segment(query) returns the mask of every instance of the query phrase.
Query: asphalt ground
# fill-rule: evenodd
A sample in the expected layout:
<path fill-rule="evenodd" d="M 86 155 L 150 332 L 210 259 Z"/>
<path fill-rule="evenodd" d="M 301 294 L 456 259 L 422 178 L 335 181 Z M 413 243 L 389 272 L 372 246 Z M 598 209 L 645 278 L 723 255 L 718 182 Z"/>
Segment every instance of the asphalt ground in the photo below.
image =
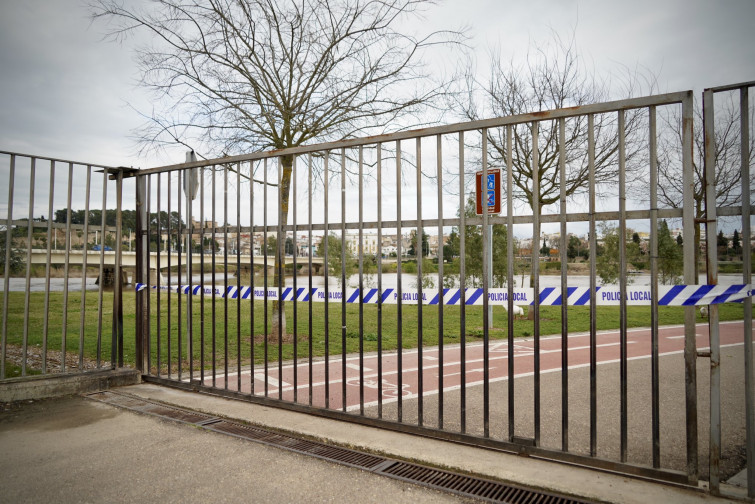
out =
<path fill-rule="evenodd" d="M 236 503 L 240 502 L 271 503 L 379 503 L 396 502 L 431 503 L 472 502 L 460 497 L 264 445 L 121 409 L 77 396 L 16 404 L 0 413 L 0 502 L 9 503 L 120 503 L 143 502 L 178 503 Z"/>

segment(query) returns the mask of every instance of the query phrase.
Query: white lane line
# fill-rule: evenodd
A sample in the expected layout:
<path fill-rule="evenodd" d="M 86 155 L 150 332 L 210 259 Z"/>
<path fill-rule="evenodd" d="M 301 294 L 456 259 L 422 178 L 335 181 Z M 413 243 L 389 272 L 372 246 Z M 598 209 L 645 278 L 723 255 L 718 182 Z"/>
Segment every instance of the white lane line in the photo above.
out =
<path fill-rule="evenodd" d="M 357 364 L 347 363 L 346 365 L 347 368 L 359 371 L 359 370 L 363 370 L 365 372 L 369 372 L 373 370 L 371 368 L 363 367 L 361 367 Z"/>
<path fill-rule="evenodd" d="M 280 381 L 268 375 L 268 385 L 278 388 L 283 384 L 284 390 L 286 387 L 290 387 L 290 384 L 284 381 Z M 264 373 L 255 373 L 255 379 L 259 381 L 264 383 L 265 379 Z"/>
<path fill-rule="evenodd" d="M 534 376 L 535 372 L 526 372 L 514 375 L 514 378 L 521 378 Z M 683 349 L 675 351 L 660 353 L 659 356 L 665 356 L 685 353 Z M 568 367 L 569 370 L 589 367 L 590 363 L 572 365 Z M 560 372 L 561 367 L 539 371 L 541 375 L 549 373 Z M 495 378 L 489 378 L 489 383 L 492 383 L 509 380 L 507 376 Z M 597 362 L 597 365 L 603 365 L 616 363 L 620 362 L 620 358 L 612 360 Z M 643 356 L 628 357 L 626 361 L 649 359 L 651 355 Z M 453 385 L 455 386 L 444 387 L 443 391 L 448 392 L 461 389 L 461 385 Z M 382 404 L 385 405 L 390 403 L 397 402 L 397 398 L 390 397 L 382 399 Z M 484 384 L 484 380 L 474 382 L 470 382 L 465 385 L 468 387 L 479 386 Z M 363 405 L 357 404 L 347 407 L 347 411 L 355 411 L 360 409 Z M 402 400 L 407 400 L 419 397 L 419 394 L 412 394 L 403 395 Z M 437 395 L 440 391 L 436 390 L 424 391 L 423 396 Z M 719 346 L 722 348 L 738 346 L 743 346 L 744 342 L 729 344 Z M 364 404 L 365 408 L 379 405 L 377 400 Z M 699 348 L 699 350 L 706 350 L 707 348 Z"/>

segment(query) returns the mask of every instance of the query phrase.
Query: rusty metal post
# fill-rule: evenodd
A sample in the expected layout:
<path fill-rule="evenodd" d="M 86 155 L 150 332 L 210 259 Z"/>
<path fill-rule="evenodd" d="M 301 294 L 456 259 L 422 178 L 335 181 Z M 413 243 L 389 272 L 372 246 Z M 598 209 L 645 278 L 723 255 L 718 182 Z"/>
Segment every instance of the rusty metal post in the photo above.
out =
<path fill-rule="evenodd" d="M 755 499 L 755 379 L 753 375 L 752 312 L 752 298 L 748 297 L 744 303 L 744 327 L 745 391 L 747 478 L 747 491 L 749 499 Z M 742 204 L 742 234 L 745 238 L 743 242 L 743 257 L 751 258 L 751 209 L 750 164 L 749 95 L 749 86 L 742 86 L 740 90 L 740 116 L 741 150 Z M 744 260 L 743 265 L 743 278 L 745 283 L 751 283 L 752 267 L 750 260 Z"/>
<path fill-rule="evenodd" d="M 684 283 L 688 285 L 696 284 L 694 258 L 694 208 L 693 195 L 695 180 L 693 161 L 693 99 L 692 92 L 688 90 L 682 102 L 682 134 L 683 200 L 682 218 L 683 226 L 683 248 L 684 264 L 683 268 Z M 684 310 L 685 340 L 684 356 L 685 360 L 686 420 L 687 474 L 689 483 L 693 485 L 697 484 L 699 474 L 698 461 L 698 427 L 697 408 L 696 351 L 695 306 L 686 306 Z"/>
<path fill-rule="evenodd" d="M 148 248 L 149 238 L 146 234 L 147 224 L 146 204 L 148 196 L 146 190 L 146 176 L 136 176 L 136 266 L 134 284 L 140 284 L 147 283 L 149 272 L 149 252 Z M 136 292 L 135 356 L 135 362 L 137 369 L 143 374 L 149 372 L 149 367 L 146 363 L 146 357 L 149 353 L 149 333 L 148 329 L 149 315 L 145 302 L 150 295 L 148 288 L 141 291 Z"/>
<path fill-rule="evenodd" d="M 718 281 L 718 264 L 716 240 L 717 225 L 716 220 L 716 199 L 715 176 L 716 156 L 715 145 L 714 98 L 712 89 L 706 89 L 703 94 L 704 140 L 705 168 L 705 201 L 707 252 L 707 285 L 716 285 Z M 710 489 L 713 494 L 719 494 L 720 488 L 721 424 L 720 378 L 720 347 L 718 319 L 719 315 L 719 308 L 717 304 L 713 304 L 708 307 L 709 311 L 710 359 L 710 405 L 709 460 L 709 475 Z"/>

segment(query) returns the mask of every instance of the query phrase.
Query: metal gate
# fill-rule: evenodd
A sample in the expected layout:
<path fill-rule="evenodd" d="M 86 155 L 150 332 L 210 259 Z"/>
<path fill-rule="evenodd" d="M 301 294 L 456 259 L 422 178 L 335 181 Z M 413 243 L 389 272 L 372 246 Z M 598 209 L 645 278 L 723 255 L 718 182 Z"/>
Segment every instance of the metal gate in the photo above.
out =
<path fill-rule="evenodd" d="M 682 92 L 204 161 L 200 160 L 136 172 L 137 240 L 137 362 L 146 380 L 195 389 L 335 418 L 695 486 L 702 475 L 718 493 L 722 451 L 732 448 L 722 433 L 721 404 L 740 404 L 736 420 L 723 428 L 743 429 L 747 460 L 749 495 L 754 496 L 750 201 L 748 83 L 705 93 L 706 170 L 704 180 L 696 174 L 693 93 Z M 741 199 L 716 209 L 713 93 L 733 89 L 741 92 Z M 741 221 L 742 276 L 718 285 L 717 220 Z M 484 182 L 495 168 L 501 172 L 504 213 L 475 215 L 469 194 L 477 171 Z M 683 271 L 666 262 L 669 223 L 680 225 Z M 581 280 L 568 268 L 571 234 L 586 253 Z M 721 371 L 739 358 L 738 370 L 734 388 L 721 387 Z M 710 358 L 710 394 L 698 384 L 701 358 Z M 674 182 L 682 181 L 677 205 L 662 203 Z M 696 214 L 696 186 L 706 188 L 702 215 Z M 707 284 L 698 285 L 698 264 L 706 263 Z M 642 258 L 644 275 L 631 272 Z M 719 324 L 721 316 L 739 320 Z M 704 322 L 698 306 L 708 309 Z"/>

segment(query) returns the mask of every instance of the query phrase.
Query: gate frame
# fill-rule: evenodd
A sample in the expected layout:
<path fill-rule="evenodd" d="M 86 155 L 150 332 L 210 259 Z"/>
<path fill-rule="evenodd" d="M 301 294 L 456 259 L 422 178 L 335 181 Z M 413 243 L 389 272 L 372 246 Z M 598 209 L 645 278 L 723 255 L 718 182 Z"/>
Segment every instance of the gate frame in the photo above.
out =
<path fill-rule="evenodd" d="M 396 431 L 410 433 L 510 452 L 587 466 L 633 476 L 697 487 L 699 478 L 697 395 L 695 313 L 694 306 L 684 307 L 684 340 L 687 473 L 660 468 L 659 439 L 658 369 L 657 306 L 651 311 L 654 335 L 652 362 L 653 411 L 653 468 L 627 462 L 627 376 L 626 353 L 626 301 L 621 303 L 621 457 L 620 461 L 598 458 L 595 453 L 596 437 L 595 407 L 591 410 L 590 457 L 568 452 L 568 433 L 563 433 L 563 451 L 540 448 L 539 443 L 540 418 L 539 411 L 540 374 L 538 368 L 539 326 L 538 321 L 539 303 L 537 294 L 534 302 L 536 345 L 535 357 L 535 436 L 533 440 L 518 439 L 512 436 L 506 441 L 470 435 L 465 432 L 463 413 L 461 433 L 423 427 L 421 417 L 417 425 L 402 424 L 400 399 L 397 422 L 382 419 L 382 415 L 372 418 L 327 407 L 320 408 L 296 402 L 288 402 L 270 397 L 243 393 L 202 385 L 196 382 L 184 382 L 150 374 L 148 365 L 150 348 L 149 332 L 148 289 L 137 298 L 137 348 L 141 349 L 137 361 L 143 380 L 189 390 L 205 390 L 219 395 L 334 419 L 349 421 Z M 591 186 L 590 213 L 565 215 L 543 216 L 533 207 L 533 215 L 513 217 L 510 204 L 505 217 L 490 217 L 485 214 L 480 219 L 484 225 L 490 222 L 508 224 L 509 230 L 514 223 L 527 223 L 533 225 L 533 237 L 541 222 L 561 222 L 563 228 L 566 222 L 591 222 L 591 243 L 595 241 L 594 224 L 597 217 L 603 220 L 619 220 L 622 226 L 627 219 L 647 218 L 654 222 L 660 217 L 681 217 L 683 226 L 684 280 L 688 285 L 695 284 L 693 190 L 693 91 L 679 92 L 582 106 L 436 127 L 298 147 L 275 151 L 232 156 L 206 161 L 189 162 L 142 170 L 137 173 L 137 250 L 145 255 L 137 268 L 137 282 L 148 284 L 148 263 L 146 256 L 147 213 L 144 199 L 149 196 L 146 191 L 146 181 L 150 175 L 208 166 L 229 165 L 291 155 L 295 156 L 327 151 L 340 152 L 343 165 L 344 149 L 395 142 L 400 149 L 400 141 L 449 134 L 459 134 L 461 146 L 465 131 L 483 131 L 483 142 L 487 141 L 487 128 L 506 128 L 509 136 L 514 125 L 531 124 L 533 138 L 537 138 L 537 126 L 543 120 L 559 120 L 563 126 L 563 119 L 576 116 L 587 116 L 592 126 L 593 114 L 619 112 L 620 148 L 623 152 L 623 111 L 630 109 L 649 109 L 651 118 L 651 146 L 655 146 L 655 107 L 680 103 L 682 107 L 682 167 L 685 180 L 682 209 L 669 209 L 659 210 L 654 203 L 649 210 L 626 211 L 625 203 L 623 159 L 620 168 L 619 212 L 595 212 L 594 182 Z M 464 215 L 457 219 L 444 219 L 441 214 L 437 220 L 420 220 L 421 207 L 418 202 L 418 230 L 435 225 L 464 225 Z M 751 419 L 748 415 L 748 479 L 751 493 L 753 492 L 752 473 L 753 469 L 750 427 Z M 591 288 L 591 343 L 595 332 L 595 293 Z M 717 307 L 711 314 L 711 342 L 718 333 Z M 595 361 L 591 360 L 591 404 L 595 405 Z M 306 225 L 289 224 L 282 226 L 279 218 L 278 232 L 300 229 L 307 230 Z M 483 332 L 486 345 L 490 321 L 486 310 L 483 310 Z M 329 224 L 326 215 L 325 230 L 344 228 L 345 222 Z M 537 293 L 538 277 L 538 262 L 534 261 L 532 273 Z M 484 429 L 488 433 L 488 400 L 484 406 Z M 487 233 L 483 233 L 484 248 L 491 246 Z M 483 273 L 483 287 L 487 301 L 487 276 Z M 399 230 L 402 222 L 399 205 L 396 224 Z M 718 280 L 715 266 L 709 273 L 713 281 Z M 715 218 L 715 200 L 707 219 Z M 711 475 L 711 491 L 715 493 L 718 489 Z M 651 263 L 652 274 L 657 276 L 657 264 Z M 568 425 L 568 415 L 564 414 L 562 426 Z M 622 289 L 626 289 L 626 276 L 622 275 Z M 591 275 L 595 273 L 595 262 L 591 260 Z M 715 239 L 714 233 L 708 233 L 707 240 Z M 711 437 L 713 441 L 714 426 L 711 422 Z M 752 390 L 752 383 L 748 381 L 747 390 Z M 487 171 L 487 163 L 483 163 L 483 173 Z M 708 247 L 708 251 L 715 253 L 715 247 Z M 622 250 L 621 261 L 627 260 Z M 487 379 L 484 389 L 487 399 Z M 651 159 L 651 166 L 655 166 L 655 159 Z M 509 380 L 510 391 L 514 380 Z M 507 253 L 510 257 L 513 253 L 510 248 Z M 591 180 L 594 181 L 594 174 L 591 170 Z M 657 297 L 657 288 L 654 281 L 654 289 Z M 378 213 L 378 223 L 383 221 Z M 326 182 L 328 176 L 326 159 Z M 310 156 L 310 182 L 311 178 L 311 160 Z M 506 161 L 510 168 L 511 159 Z M 711 454 L 711 468 L 714 461 Z M 514 420 L 510 415 L 509 424 Z M 462 263 L 461 274 L 465 270 Z M 327 188 L 325 194 L 327 207 Z"/>

